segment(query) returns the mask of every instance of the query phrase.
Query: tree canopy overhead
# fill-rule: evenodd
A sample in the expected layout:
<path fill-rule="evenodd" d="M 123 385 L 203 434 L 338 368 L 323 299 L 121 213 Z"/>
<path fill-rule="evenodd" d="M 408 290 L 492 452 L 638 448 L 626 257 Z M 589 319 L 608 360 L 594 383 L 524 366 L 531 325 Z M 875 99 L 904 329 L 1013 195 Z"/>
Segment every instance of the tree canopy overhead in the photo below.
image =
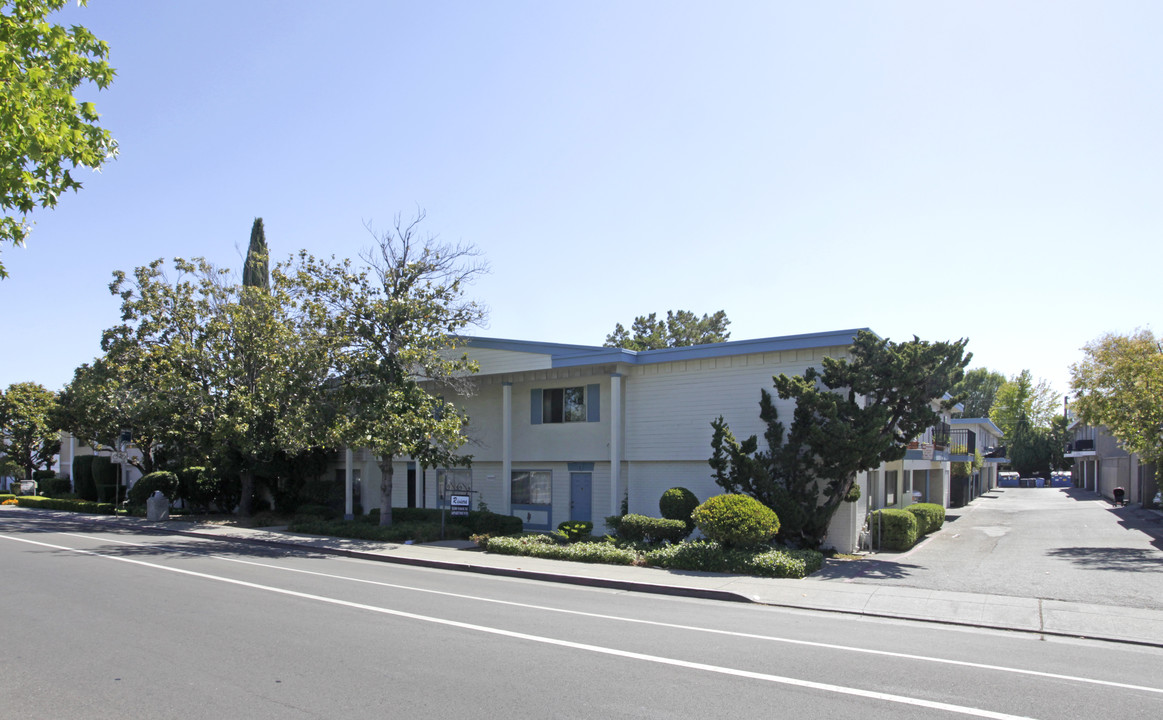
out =
<path fill-rule="evenodd" d="M 658 320 L 656 313 L 635 317 L 630 333 L 619 322 L 605 340 L 604 347 L 616 347 L 637 351 L 723 342 L 729 340 L 730 332 L 726 330 L 730 322 L 723 309 L 711 315 L 696 316 L 691 310 L 668 311 L 666 320 Z"/>
<path fill-rule="evenodd" d="M 344 446 L 369 448 L 381 468 L 380 524 L 390 526 L 394 459 L 406 456 L 427 467 L 463 465 L 468 459 L 455 453 L 465 440 L 460 430 L 466 417 L 442 395 L 465 395 L 471 391 L 465 377 L 476 369 L 466 356 L 454 352 L 460 330 L 485 321 L 485 307 L 463 296 L 468 285 L 488 269 L 473 246 L 446 243 L 419 231 L 425 215 L 421 212 L 408 222 L 397 216 L 392 230 L 374 235 L 376 244 L 362 256 L 367 267 L 354 269 L 349 261 L 322 261 L 304 255 L 300 272 L 301 282 L 330 309 L 331 332 L 339 337 L 341 351 L 336 362 L 337 437 Z"/>
<path fill-rule="evenodd" d="M 1075 396 L 1074 408 L 1082 420 L 1091 425 L 1106 427 L 1128 451 L 1138 453 L 1153 462 L 1163 461 L 1163 341 L 1150 330 L 1138 330 L 1128 335 L 1106 334 L 1085 346 L 1083 361 L 1071 366 L 1071 388 Z"/>
<path fill-rule="evenodd" d="M 832 516 L 852 487 L 858 473 L 904 457 L 908 443 L 940 419 L 932 407 L 960 380 L 971 355 L 965 353 L 966 340 L 932 343 L 915 339 L 897 344 L 862 330 L 856 337 L 848 359 L 822 358 L 823 371 L 811 367 L 801 376 L 778 375 L 773 380 L 780 399 L 795 401 L 792 423 L 787 429 L 780 421 L 771 393 L 761 390 L 759 415 L 767 427 L 764 436 L 768 449 L 760 451 L 756 435 L 742 442 L 736 440 L 722 416 L 712 422 L 713 433 L 711 465 L 716 483 L 729 492 L 741 492 L 752 496 L 774 510 L 781 520 L 780 536 L 786 541 L 813 547 L 823 542 Z"/>
<path fill-rule="evenodd" d="M 996 397 L 999 390 L 1007 381 L 1005 375 L 999 372 L 984 368 L 977 368 L 966 371 L 964 378 L 951 391 L 952 395 L 963 397 L 962 403 L 963 407 L 960 416 L 966 418 L 989 418 Z"/>
<path fill-rule="evenodd" d="M 1035 382 L 1029 370 L 1024 370 L 1003 384 L 997 391 L 989 417 L 1002 431 L 1008 441 L 1012 442 L 1015 429 L 1021 417 L 1025 416 L 1031 427 L 1049 430 L 1054 417 L 1061 408 L 1062 399 L 1043 378 Z"/>
<path fill-rule="evenodd" d="M 92 102 L 78 102 L 73 93 L 86 81 L 102 89 L 110 85 L 116 72 L 107 62 L 109 47 L 81 25 L 67 28 L 49 23 L 46 16 L 62 8 L 67 0 L 7 0 L 0 5 L 0 138 L 0 202 L 5 214 L 0 220 L 0 244 L 23 245 L 29 233 L 28 215 L 36 208 L 54 208 L 63 192 L 82 188 L 72 172 L 81 167 L 97 169 L 118 151 L 110 132 L 98 126 L 98 114 Z M 0 262 L 0 279 L 8 276 Z"/>
<path fill-rule="evenodd" d="M 55 423 L 57 394 L 34 382 L 21 382 L 9 385 L 6 391 L 0 394 L 0 450 L 25 471 L 25 479 L 31 479 L 34 471 L 41 468 L 48 468 L 60 448 L 59 431 Z"/>

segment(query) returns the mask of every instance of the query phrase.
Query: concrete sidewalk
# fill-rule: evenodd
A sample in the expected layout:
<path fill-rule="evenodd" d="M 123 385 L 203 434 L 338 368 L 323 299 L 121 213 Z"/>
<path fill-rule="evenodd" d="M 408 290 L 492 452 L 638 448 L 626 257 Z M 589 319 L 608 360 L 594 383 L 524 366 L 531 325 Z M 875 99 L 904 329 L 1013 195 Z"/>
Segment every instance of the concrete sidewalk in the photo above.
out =
<path fill-rule="evenodd" d="M 143 528 L 201 538 L 252 543 L 294 551 L 316 552 L 391 563 L 615 589 L 854 614 L 1070 637 L 1088 638 L 1163 647 L 1163 611 L 1039 599 L 866 584 L 853 579 L 792 580 L 626 566 L 591 564 L 484 553 L 465 541 L 414 545 L 300 535 L 273 528 L 253 529 L 175 521 L 142 524 Z"/>

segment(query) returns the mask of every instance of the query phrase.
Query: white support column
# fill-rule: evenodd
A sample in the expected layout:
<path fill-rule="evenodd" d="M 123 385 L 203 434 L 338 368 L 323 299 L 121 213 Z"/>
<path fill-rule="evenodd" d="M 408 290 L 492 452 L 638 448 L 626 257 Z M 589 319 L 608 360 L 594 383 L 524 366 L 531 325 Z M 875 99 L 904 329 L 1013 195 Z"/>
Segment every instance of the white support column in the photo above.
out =
<path fill-rule="evenodd" d="M 512 440 L 512 382 L 503 382 L 502 387 L 502 465 L 501 476 L 502 504 L 501 513 L 506 514 L 511 514 Z"/>
<path fill-rule="evenodd" d="M 621 466 L 623 453 L 622 444 L 622 376 L 615 372 L 611 377 L 610 423 L 611 427 L 610 448 L 610 459 L 611 515 L 618 515 L 621 511 L 621 503 L 623 495 Z"/>
<path fill-rule="evenodd" d="M 353 494 L 353 451 L 349 448 L 345 448 L 345 519 L 350 520 L 354 519 Z"/>

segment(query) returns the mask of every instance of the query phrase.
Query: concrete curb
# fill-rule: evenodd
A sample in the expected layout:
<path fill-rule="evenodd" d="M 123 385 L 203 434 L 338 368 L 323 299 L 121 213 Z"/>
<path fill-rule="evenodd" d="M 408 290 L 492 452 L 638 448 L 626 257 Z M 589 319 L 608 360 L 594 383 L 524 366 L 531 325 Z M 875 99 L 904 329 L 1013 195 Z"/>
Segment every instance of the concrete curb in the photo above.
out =
<path fill-rule="evenodd" d="M 716 589 L 675 586 L 605 578 L 599 578 L 547 572 L 443 561 L 421 558 L 403 557 L 306 544 L 174 529 L 156 526 L 143 526 L 151 531 L 221 541 L 231 541 L 296 550 L 309 550 L 327 554 L 371 561 L 496 576 L 509 577 L 592 587 L 732 602 L 751 603 L 757 602 L 742 594 Z"/>

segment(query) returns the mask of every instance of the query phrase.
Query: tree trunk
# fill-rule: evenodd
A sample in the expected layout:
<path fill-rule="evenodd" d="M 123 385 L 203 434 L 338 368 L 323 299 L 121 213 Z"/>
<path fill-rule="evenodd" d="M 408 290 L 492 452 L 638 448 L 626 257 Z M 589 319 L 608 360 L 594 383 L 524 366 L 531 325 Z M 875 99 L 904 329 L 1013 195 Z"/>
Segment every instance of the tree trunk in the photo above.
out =
<path fill-rule="evenodd" d="M 380 495 L 380 526 L 392 526 L 392 510 L 391 503 L 393 484 L 394 463 L 392 455 L 382 455 L 380 461 L 381 476 Z"/>
<path fill-rule="evenodd" d="M 242 517 L 250 517 L 253 511 L 252 500 L 254 489 L 254 476 L 253 471 L 247 470 L 240 471 L 241 490 L 241 494 L 238 511 Z"/>

